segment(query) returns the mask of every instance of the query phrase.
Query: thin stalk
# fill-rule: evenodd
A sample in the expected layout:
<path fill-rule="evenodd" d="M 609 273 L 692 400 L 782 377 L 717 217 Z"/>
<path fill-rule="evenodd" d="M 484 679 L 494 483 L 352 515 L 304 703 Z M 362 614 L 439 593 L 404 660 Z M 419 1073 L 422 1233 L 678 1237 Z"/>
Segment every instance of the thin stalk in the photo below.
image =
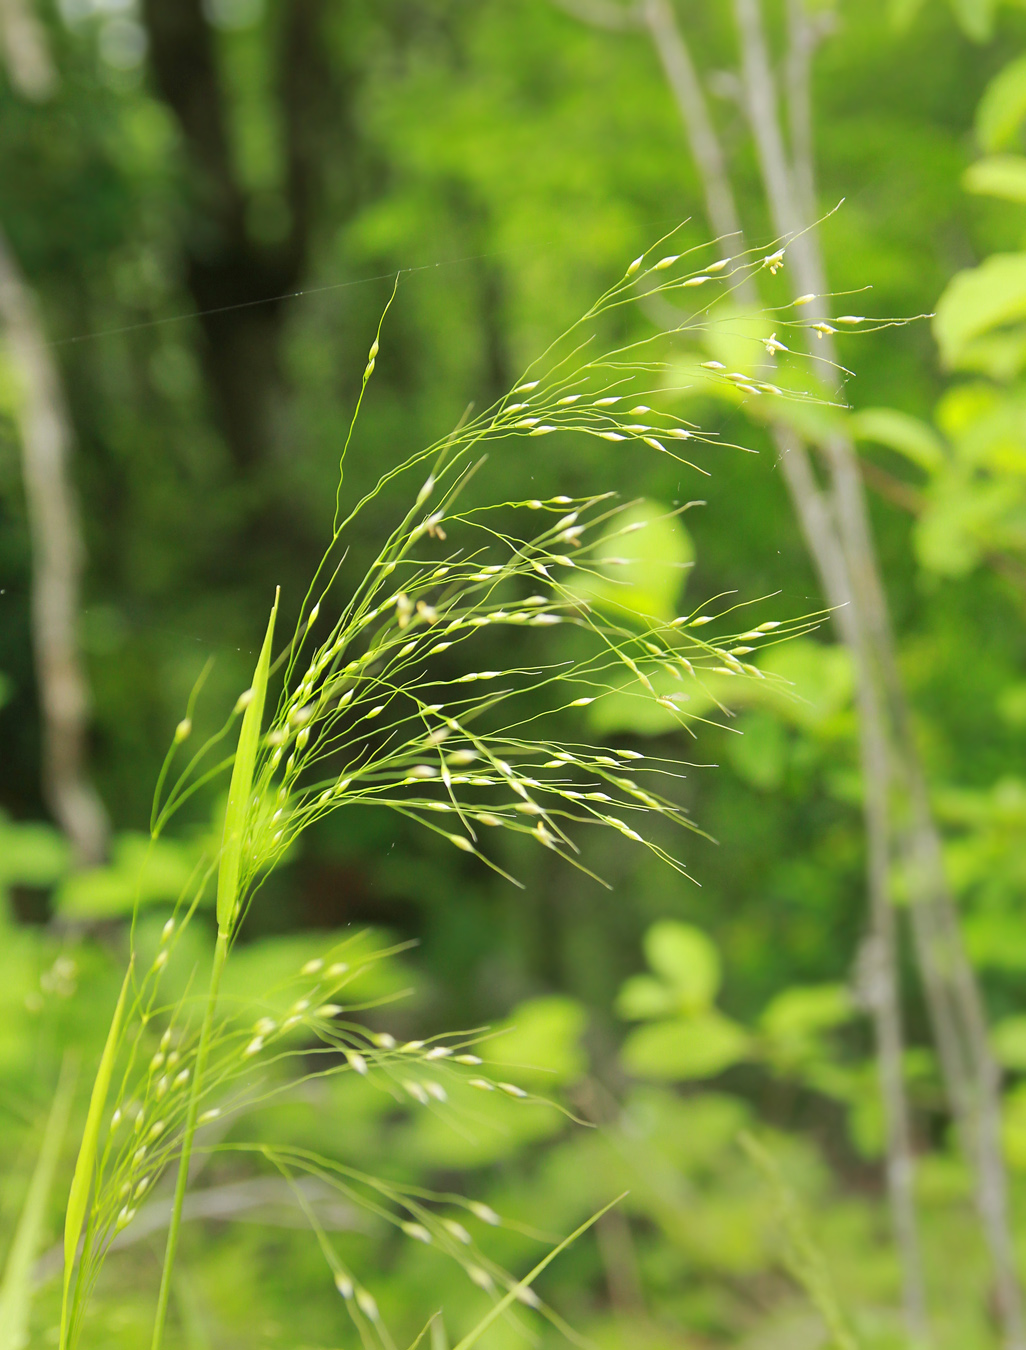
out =
<path fill-rule="evenodd" d="M 835 517 L 850 576 L 854 606 L 871 661 L 874 680 L 887 706 L 888 737 L 905 819 L 894 820 L 896 839 L 909 882 L 911 925 L 948 1096 L 966 1157 L 974 1173 L 977 1208 L 994 1267 L 996 1304 L 1007 1350 L 1026 1350 L 1026 1328 L 1011 1229 L 1007 1178 L 1000 1143 L 1000 1077 L 990 1049 L 980 987 L 964 948 L 956 912 L 942 864 L 940 844 L 896 658 L 886 598 L 876 560 L 856 454 L 848 437 L 832 436 L 825 445 Z M 798 290 L 815 295 L 809 317 L 825 319 L 825 271 L 817 240 L 807 227 L 780 128 L 777 96 L 763 24 L 760 0 L 734 0 L 749 118 L 773 220 L 779 235 L 795 235 L 791 246 Z M 827 363 L 836 360 L 830 333 L 821 344 Z"/>
<path fill-rule="evenodd" d="M 181 1150 L 181 1154 L 165 1251 L 151 1350 L 160 1350 L 162 1343 L 172 1285 L 172 1276 L 185 1197 L 188 1185 L 191 1155 L 211 1036 L 221 980 L 229 949 L 228 934 L 218 931 L 205 1010 L 196 1058 Z"/>
<path fill-rule="evenodd" d="M 239 736 L 226 810 L 219 870 L 216 908 L 218 927 L 210 984 L 194 1069 L 181 1148 L 181 1155 L 169 1227 L 151 1349 L 160 1350 L 166 1321 L 175 1258 L 205 1070 L 223 970 L 240 912 L 241 863 L 270 666 L 270 657 L 279 597 L 277 593 L 251 686 L 243 699 L 245 710 Z"/>
<path fill-rule="evenodd" d="M 68 837 L 80 864 L 99 864 L 106 851 L 108 828 L 106 813 L 87 771 L 87 745 L 90 693 L 77 634 L 84 549 L 80 516 L 70 466 L 75 441 L 58 368 L 49 349 L 39 307 L 4 234 L 0 231 L 0 327 L 19 391 L 16 408 L 22 455 L 24 488 L 32 550 L 31 610 L 33 647 L 42 728 L 44 793 L 54 816 Z"/>
<path fill-rule="evenodd" d="M 916 1344 L 927 1344 L 930 1336 L 914 1192 L 915 1165 L 910 1116 L 902 1069 L 903 1033 L 897 977 L 897 935 L 889 878 L 891 777 L 886 710 L 875 675 L 871 640 L 835 516 L 834 505 L 819 487 L 805 445 L 792 429 L 782 424 L 773 428 L 779 463 L 841 637 L 852 654 L 856 670 L 865 820 L 868 850 L 867 873 L 873 965 L 870 1000 L 887 1137 L 887 1179 L 893 1227 L 901 1258 L 904 1314 L 910 1335 Z M 745 247 L 727 165 L 688 46 L 669 0 L 642 0 L 641 14 L 677 104 L 703 188 L 709 221 L 720 235 L 734 235 L 737 248 Z M 790 0 L 789 18 L 792 132 L 795 163 L 794 188 L 777 120 L 779 115 L 772 84 L 747 52 L 746 78 L 749 96 L 757 83 L 761 116 L 756 131 L 767 194 L 774 204 L 800 199 L 808 213 L 813 191 L 812 149 L 808 82 L 811 39 L 800 0 Z M 796 232 L 803 212 L 798 205 L 784 229 Z M 746 279 L 745 301 L 753 304 L 755 287 Z M 800 239 L 807 267 L 813 244 Z M 801 289 L 823 289 L 819 276 Z M 751 26 L 752 7 L 744 6 L 744 16 Z"/>

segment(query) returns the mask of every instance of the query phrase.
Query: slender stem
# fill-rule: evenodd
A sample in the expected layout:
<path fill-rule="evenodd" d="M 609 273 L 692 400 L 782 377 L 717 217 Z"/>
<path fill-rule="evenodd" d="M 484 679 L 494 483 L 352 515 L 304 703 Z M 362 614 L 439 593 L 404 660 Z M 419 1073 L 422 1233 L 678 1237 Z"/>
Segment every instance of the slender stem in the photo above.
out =
<path fill-rule="evenodd" d="M 867 877 L 872 935 L 866 947 L 873 968 L 868 983 L 878 1051 L 878 1069 L 887 1130 L 887 1178 L 895 1235 L 900 1250 L 906 1323 L 914 1344 L 927 1344 L 929 1331 L 914 1193 L 914 1160 L 910 1116 L 902 1069 L 903 1034 L 897 977 L 897 935 L 889 878 L 891 777 L 886 710 L 875 674 L 871 642 L 836 519 L 836 506 L 818 485 L 804 444 L 792 429 L 781 423 L 773 429 L 780 465 L 811 554 L 814 559 L 843 641 L 852 653 L 856 671 L 867 846 Z M 748 105 L 758 101 L 759 115 L 753 121 L 768 198 L 780 216 L 780 204 L 800 199 L 783 231 L 797 229 L 801 216 L 809 213 L 813 191 L 812 144 L 808 82 L 811 39 L 802 0 L 789 0 L 790 76 L 789 102 L 794 160 L 793 176 L 779 129 L 779 112 L 771 75 L 763 62 L 753 59 L 753 36 L 758 37 L 758 11 L 753 3 L 739 3 Z M 719 234 L 735 234 L 738 247 L 744 247 L 739 216 L 723 153 L 690 52 L 670 0 L 642 0 L 641 12 L 679 110 L 704 190 L 709 221 Z M 811 243 L 798 240 L 802 269 L 809 282 L 802 290 L 822 289 Z M 755 302 L 754 287 L 750 282 L 746 302 Z"/>
<path fill-rule="evenodd" d="M 974 1174 L 977 1207 L 994 1266 L 996 1304 L 1006 1350 L 1026 1350 L 1026 1328 L 1012 1236 L 1007 1176 L 1000 1143 L 1000 1075 L 990 1048 L 981 991 L 965 949 L 943 865 L 940 839 L 931 810 L 924 774 L 897 665 L 887 603 L 877 565 L 856 455 L 847 436 L 833 436 L 825 443 L 837 529 L 847 561 L 854 604 L 873 665 L 873 678 L 884 700 L 897 789 L 893 827 L 909 885 L 911 926 L 948 1096 L 965 1154 Z M 734 0 L 749 116 L 771 212 L 778 234 L 797 234 L 789 248 L 799 290 L 815 294 L 809 317 L 826 318 L 824 268 L 816 236 L 808 230 L 780 131 L 776 93 L 759 0 Z M 827 334 L 821 348 L 828 362 L 835 360 L 832 338 Z"/>
<path fill-rule="evenodd" d="M 191 1154 L 211 1035 L 221 979 L 228 952 L 228 933 L 219 930 L 216 942 L 207 1001 L 196 1058 L 189 1101 L 161 1279 L 157 1310 L 150 1350 L 160 1350 L 165 1326 L 171 1287 L 171 1281 L 185 1196 L 188 1185 Z"/>
<path fill-rule="evenodd" d="M 77 635 L 84 550 L 80 514 L 72 480 L 73 431 L 57 366 L 47 342 L 39 307 L 4 234 L 0 230 L 0 322 L 7 354 L 23 395 L 16 403 L 22 454 L 24 487 L 32 550 L 31 619 L 43 743 L 43 788 L 50 808 L 69 839 L 81 864 L 99 864 L 106 850 L 108 824 L 105 811 L 86 770 L 89 689 Z"/>

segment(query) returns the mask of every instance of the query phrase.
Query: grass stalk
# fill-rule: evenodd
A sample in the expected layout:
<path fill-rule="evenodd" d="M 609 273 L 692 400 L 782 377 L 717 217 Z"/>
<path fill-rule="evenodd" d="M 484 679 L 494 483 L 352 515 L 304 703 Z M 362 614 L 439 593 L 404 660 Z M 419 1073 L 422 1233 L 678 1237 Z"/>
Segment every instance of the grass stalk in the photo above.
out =
<path fill-rule="evenodd" d="M 218 882 L 216 908 L 218 928 L 208 992 L 189 1097 L 151 1345 L 151 1350 L 160 1350 L 166 1321 L 174 1266 L 196 1126 L 220 985 L 238 909 L 240 876 L 248 813 L 265 701 L 278 600 L 276 596 L 251 686 L 244 699 L 245 711 L 241 725 L 226 810 Z"/>
<path fill-rule="evenodd" d="M 160 1350 L 171 1292 L 172 1276 L 185 1197 L 188 1185 L 189 1171 L 203 1081 L 221 980 L 229 949 L 229 938 L 226 932 L 218 931 L 203 1022 L 198 1046 L 184 1131 L 172 1210 L 169 1226 L 152 1340 L 150 1350 Z"/>

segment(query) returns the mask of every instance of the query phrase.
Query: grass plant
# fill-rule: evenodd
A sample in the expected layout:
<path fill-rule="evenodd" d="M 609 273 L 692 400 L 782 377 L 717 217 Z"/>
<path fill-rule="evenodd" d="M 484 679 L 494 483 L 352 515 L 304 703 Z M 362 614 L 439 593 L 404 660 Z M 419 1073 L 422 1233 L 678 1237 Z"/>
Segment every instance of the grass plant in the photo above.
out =
<path fill-rule="evenodd" d="M 338 808 L 389 807 L 519 885 L 488 835 L 515 833 L 587 871 L 581 838 L 587 826 L 613 829 L 686 874 L 686 862 L 647 827 L 653 818 L 697 829 L 673 794 L 678 765 L 625 750 L 554 739 L 546 731 L 553 713 L 586 708 L 613 689 L 663 705 L 686 727 L 688 694 L 709 672 L 741 681 L 765 678 L 750 658 L 809 623 L 766 619 L 710 641 L 701 634 L 716 615 L 693 610 L 668 621 L 645 617 L 616 599 L 616 568 L 630 565 L 630 537 L 644 523 L 620 520 L 629 505 L 603 493 L 478 503 L 474 476 L 489 448 L 527 454 L 521 442 L 565 432 L 671 456 L 692 469 L 691 446 L 723 442 L 664 408 L 675 334 L 661 334 L 600 353 L 597 336 L 613 311 L 633 303 L 639 291 L 702 302 L 681 330 L 731 321 L 723 303 L 753 270 L 782 266 L 786 250 L 725 260 L 712 245 L 689 254 L 643 255 L 500 401 L 381 474 L 371 491 L 347 505 L 343 464 L 380 350 L 380 328 L 368 356 L 357 407 L 342 453 L 333 537 L 282 652 L 275 658 L 276 597 L 252 680 L 219 732 L 201 745 L 165 794 L 176 759 L 192 735 L 192 703 L 177 729 L 153 799 L 152 834 L 157 838 L 188 799 L 232 768 L 220 850 L 200 864 L 152 956 L 133 948 L 95 1081 L 67 1210 L 60 1350 L 74 1350 L 107 1250 L 169 1167 L 178 1167 L 151 1348 L 163 1345 L 190 1163 L 197 1147 L 249 1153 L 292 1184 L 364 1346 L 394 1350 L 372 1294 L 340 1260 L 295 1178 L 306 1173 L 407 1235 L 448 1252 L 493 1299 L 492 1310 L 460 1350 L 519 1300 L 569 1330 L 529 1287 L 563 1242 L 520 1281 L 494 1264 L 451 1210 L 456 1206 L 487 1226 L 501 1220 L 483 1205 L 376 1178 L 296 1146 L 219 1142 L 207 1127 L 235 1117 L 278 1088 L 254 1076 L 274 1065 L 296 1064 L 298 1075 L 370 1075 L 397 1100 L 445 1112 L 450 1079 L 461 1079 L 477 1090 L 526 1099 L 526 1090 L 490 1072 L 472 1036 L 402 1043 L 359 1022 L 361 973 L 391 953 L 352 939 L 305 963 L 277 999 L 288 1011 L 248 1020 L 219 999 L 222 975 L 255 892 L 305 829 Z M 376 498 L 407 474 L 420 484 L 351 594 L 335 598 L 352 521 Z M 215 887 L 217 928 L 206 996 L 164 1001 L 161 982 L 202 899 Z M 730 383 L 748 398 L 817 400 L 816 387 L 785 389 L 709 362 L 695 379 Z M 523 633 L 568 626 L 578 637 L 575 661 L 533 660 Z M 517 662 L 483 670 L 474 652 L 489 630 L 506 632 Z M 804 321 L 789 306 L 777 329 Z M 587 599 L 594 581 L 601 582 L 602 602 Z M 766 365 L 787 349 L 775 338 Z M 622 540 L 623 556 L 609 556 L 610 540 Z"/>

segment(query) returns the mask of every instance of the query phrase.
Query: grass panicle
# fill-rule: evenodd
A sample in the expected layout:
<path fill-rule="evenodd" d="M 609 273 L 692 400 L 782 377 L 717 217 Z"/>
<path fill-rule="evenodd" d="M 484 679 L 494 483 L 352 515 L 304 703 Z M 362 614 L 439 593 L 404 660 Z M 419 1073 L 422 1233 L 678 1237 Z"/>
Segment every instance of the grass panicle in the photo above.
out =
<path fill-rule="evenodd" d="M 591 742 L 592 706 L 612 697 L 657 704 L 686 729 L 696 720 L 687 705 L 717 706 L 729 682 L 764 680 L 757 653 L 811 625 L 807 619 L 746 621 L 736 601 L 664 619 L 639 613 L 630 602 L 631 536 L 646 526 L 608 493 L 476 502 L 477 470 L 490 447 L 566 433 L 667 455 L 689 467 L 695 445 L 723 447 L 719 437 L 673 414 L 674 342 L 729 320 L 732 293 L 751 272 L 769 264 L 761 254 L 708 260 L 709 248 L 681 254 L 643 255 L 498 403 L 381 474 L 369 493 L 344 506 L 340 478 L 334 534 L 280 658 L 273 660 L 277 596 L 252 680 L 221 729 L 200 746 L 165 793 L 176 755 L 190 740 L 201 676 L 160 773 L 151 821 L 155 838 L 190 798 L 232 768 L 220 850 L 201 864 L 150 960 L 134 949 L 94 1084 L 67 1212 L 61 1350 L 73 1350 L 88 1300 L 113 1239 L 133 1221 L 168 1167 L 178 1166 L 152 1342 L 161 1350 L 183 1206 L 194 1149 L 233 1149 L 292 1179 L 305 1172 L 404 1233 L 448 1253 L 493 1301 L 491 1312 L 456 1348 L 465 1350 L 515 1302 L 537 1310 L 572 1339 L 574 1334 L 529 1288 L 535 1277 L 587 1224 L 518 1281 L 490 1260 L 454 1210 L 487 1227 L 501 1221 L 486 1205 L 382 1181 L 297 1148 L 213 1137 L 292 1082 L 343 1074 L 372 1079 L 406 1109 L 458 1114 L 450 1099 L 470 1090 L 523 1099 L 533 1095 L 491 1070 L 474 1035 L 399 1043 L 359 1019 L 368 1004 L 359 984 L 369 967 L 397 951 L 352 938 L 304 964 L 260 1012 L 221 1000 L 221 978 L 248 906 L 260 884 L 307 828 L 338 808 L 388 807 L 512 881 L 510 866 L 491 839 L 520 835 L 586 871 L 582 840 L 586 828 L 612 829 L 685 873 L 687 864 L 664 841 L 663 824 L 697 830 L 677 798 L 680 763 Z M 217 929 L 207 995 L 161 1002 L 162 980 L 215 875 Z M 350 527 L 360 512 L 405 475 L 407 501 L 358 584 L 336 598 Z M 677 330 L 598 352 L 600 322 L 642 294 L 698 303 Z M 372 1295 L 338 1259 L 300 1188 L 295 1189 L 364 1345 L 395 1350 Z M 821 402 L 813 376 L 803 388 L 790 367 L 788 388 L 708 362 L 693 380 L 731 384 L 746 397 Z M 124 1065 L 106 1137 L 100 1141 L 116 1061 Z M 357 415 L 380 351 L 380 325 L 362 380 Z M 550 734 L 569 717 L 581 720 L 573 742 Z M 779 331 L 804 321 L 786 306 L 776 315 Z M 438 1317 L 430 1323 L 433 1350 L 446 1338 Z M 777 366 L 784 343 L 772 350 L 758 351 Z M 77 1280 L 71 1276 L 84 1230 Z M 238 723 L 235 751 L 225 751 Z"/>

